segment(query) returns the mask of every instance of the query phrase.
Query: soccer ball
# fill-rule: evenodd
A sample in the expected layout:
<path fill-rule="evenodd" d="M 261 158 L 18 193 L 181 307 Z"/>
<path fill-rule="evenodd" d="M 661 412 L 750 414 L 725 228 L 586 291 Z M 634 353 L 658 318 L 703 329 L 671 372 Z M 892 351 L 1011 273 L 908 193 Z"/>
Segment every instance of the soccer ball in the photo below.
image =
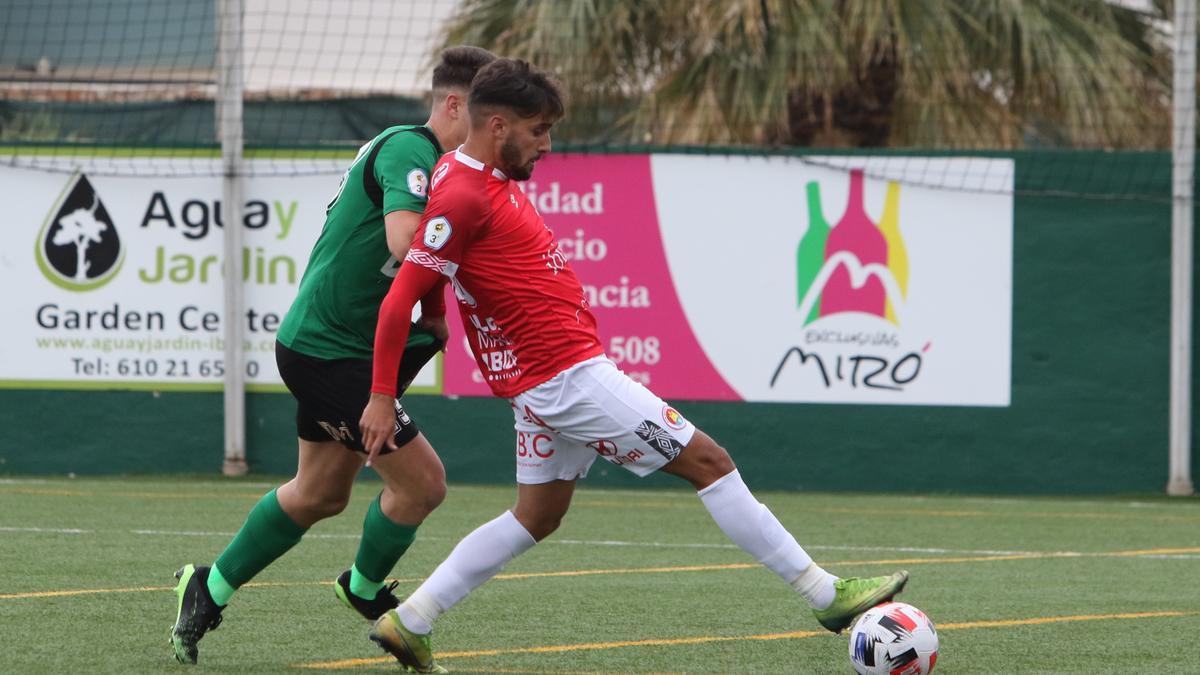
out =
<path fill-rule="evenodd" d="M 876 606 L 860 616 L 850 632 L 849 653 L 852 666 L 859 675 L 926 675 L 933 670 L 937 659 L 939 642 L 935 626 L 922 611 L 906 603 L 888 602 Z"/>

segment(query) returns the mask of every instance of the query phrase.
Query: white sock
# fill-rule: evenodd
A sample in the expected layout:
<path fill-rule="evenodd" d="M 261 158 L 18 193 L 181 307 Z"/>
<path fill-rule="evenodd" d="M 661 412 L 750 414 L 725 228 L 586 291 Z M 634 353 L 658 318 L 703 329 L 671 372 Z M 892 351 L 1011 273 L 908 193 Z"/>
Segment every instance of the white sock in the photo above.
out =
<path fill-rule="evenodd" d="M 818 566 L 766 506 L 757 501 L 742 480 L 738 471 L 734 470 L 698 492 L 700 498 L 721 530 L 736 544 L 788 583 L 815 608 L 824 609 L 830 605 L 834 597 L 833 581 L 837 578 Z"/>
<path fill-rule="evenodd" d="M 419 634 L 431 633 L 433 622 L 465 597 L 473 590 L 500 572 L 508 562 L 537 543 L 509 510 L 498 517 L 476 529 L 461 540 L 451 553 L 420 586 L 396 609 L 401 620 L 409 630 Z"/>
<path fill-rule="evenodd" d="M 823 569 L 814 562 L 798 577 L 791 582 L 793 589 L 808 601 L 814 609 L 822 610 L 828 608 L 832 603 L 835 597 L 834 581 L 838 578 Z"/>

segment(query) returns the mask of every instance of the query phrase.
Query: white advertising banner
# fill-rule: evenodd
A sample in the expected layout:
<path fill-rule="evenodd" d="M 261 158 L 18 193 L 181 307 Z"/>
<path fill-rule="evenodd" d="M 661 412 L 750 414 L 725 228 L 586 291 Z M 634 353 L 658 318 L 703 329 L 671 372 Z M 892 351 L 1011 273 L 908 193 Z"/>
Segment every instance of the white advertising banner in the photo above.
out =
<path fill-rule="evenodd" d="M 163 177 L 90 175 L 82 158 L 83 169 L 70 174 L 0 167 L 0 189 L 13 206 L 5 219 L 13 244 L 0 252 L 0 280 L 4 286 L 3 309 L 9 328 L 0 344 L 0 386 L 84 388 L 102 387 L 207 390 L 220 389 L 226 365 L 223 361 L 224 339 L 221 198 L 221 180 L 211 177 L 172 177 L 171 160 L 161 160 Z M 245 314 L 235 318 L 244 336 L 246 381 L 250 390 L 283 390 L 274 357 L 274 334 L 294 297 L 310 251 L 323 226 L 325 205 L 338 186 L 337 170 L 350 162 L 342 159 L 324 175 L 254 177 L 247 179 L 243 217 Z M 425 389 L 438 386 L 439 357 L 413 383 Z M 143 170 L 160 162 L 146 159 Z"/>
<path fill-rule="evenodd" d="M 876 404 L 1007 406 L 1011 397 L 1013 160 L 987 158 L 640 155 L 550 155 L 524 187 L 560 240 L 561 249 L 580 278 L 610 357 L 633 377 L 668 399 Z M 0 192 L 10 206 L 0 264 L 6 336 L 0 343 L 0 387 L 218 389 L 222 381 L 224 320 L 238 321 L 245 341 L 247 382 L 252 389 L 281 389 L 273 352 L 275 332 L 294 295 L 347 156 L 318 175 L 248 178 L 243 222 L 246 311 L 242 317 L 222 317 L 220 181 L 212 177 L 173 177 L 172 160 L 141 159 L 143 172 L 161 162 L 161 178 L 117 176 L 48 172 L 0 166 Z M 418 389 L 460 395 L 488 395 L 468 351 L 453 347 L 420 375 Z M 955 189 L 930 187 L 956 176 Z"/>
<path fill-rule="evenodd" d="M 670 271 L 690 325 L 713 366 L 743 400 L 1004 406 L 1010 403 L 1012 284 L 1013 163 L 1008 159 L 823 157 L 705 157 L 658 155 L 652 161 L 658 216 Z M 922 187 L 925 177 L 977 176 L 970 191 Z"/>

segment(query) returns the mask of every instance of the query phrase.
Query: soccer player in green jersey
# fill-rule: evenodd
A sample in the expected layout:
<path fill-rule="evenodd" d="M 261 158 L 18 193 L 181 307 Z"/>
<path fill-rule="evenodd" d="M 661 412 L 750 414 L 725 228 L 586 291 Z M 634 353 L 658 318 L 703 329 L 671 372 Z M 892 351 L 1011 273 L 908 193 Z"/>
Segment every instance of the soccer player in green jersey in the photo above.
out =
<path fill-rule="evenodd" d="M 295 545 L 312 524 L 341 512 L 348 503 L 353 481 L 367 460 L 357 420 L 369 397 L 372 381 L 372 351 L 379 306 L 411 244 L 427 199 L 430 173 L 440 155 L 464 142 L 469 124 L 466 108 L 468 90 L 474 74 L 496 56 L 480 48 L 464 46 L 445 50 L 433 73 L 432 112 L 425 126 L 393 126 L 362 147 L 327 209 L 327 219 L 314 248 L 294 302 L 278 330 L 276 356 L 281 377 L 298 402 L 299 460 L 295 478 L 265 495 L 250 512 L 242 528 L 212 566 L 185 565 L 177 574 L 177 617 L 170 639 L 178 661 L 196 663 L 200 637 L 220 624 L 223 609 L 235 591 Z M 399 603 L 385 579 L 413 541 L 417 527 L 445 497 L 445 472 L 439 458 L 402 407 L 399 398 L 417 373 L 443 346 L 448 336 L 440 288 L 422 301 L 422 317 L 412 327 L 397 383 L 394 434 L 371 464 L 386 485 L 368 509 L 354 565 L 337 578 L 334 591 L 345 604 L 372 621 Z"/>

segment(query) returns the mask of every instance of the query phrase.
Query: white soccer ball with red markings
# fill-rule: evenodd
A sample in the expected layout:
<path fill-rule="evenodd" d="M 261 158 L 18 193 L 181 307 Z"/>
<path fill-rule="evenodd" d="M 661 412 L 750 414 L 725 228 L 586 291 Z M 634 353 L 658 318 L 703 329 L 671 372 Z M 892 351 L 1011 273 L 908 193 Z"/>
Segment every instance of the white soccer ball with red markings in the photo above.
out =
<path fill-rule="evenodd" d="M 870 609 L 859 617 L 850 632 L 849 655 L 852 666 L 859 675 L 926 675 L 933 670 L 937 660 L 939 643 L 935 625 L 922 611 L 909 604 L 897 602 L 887 602 Z"/>

